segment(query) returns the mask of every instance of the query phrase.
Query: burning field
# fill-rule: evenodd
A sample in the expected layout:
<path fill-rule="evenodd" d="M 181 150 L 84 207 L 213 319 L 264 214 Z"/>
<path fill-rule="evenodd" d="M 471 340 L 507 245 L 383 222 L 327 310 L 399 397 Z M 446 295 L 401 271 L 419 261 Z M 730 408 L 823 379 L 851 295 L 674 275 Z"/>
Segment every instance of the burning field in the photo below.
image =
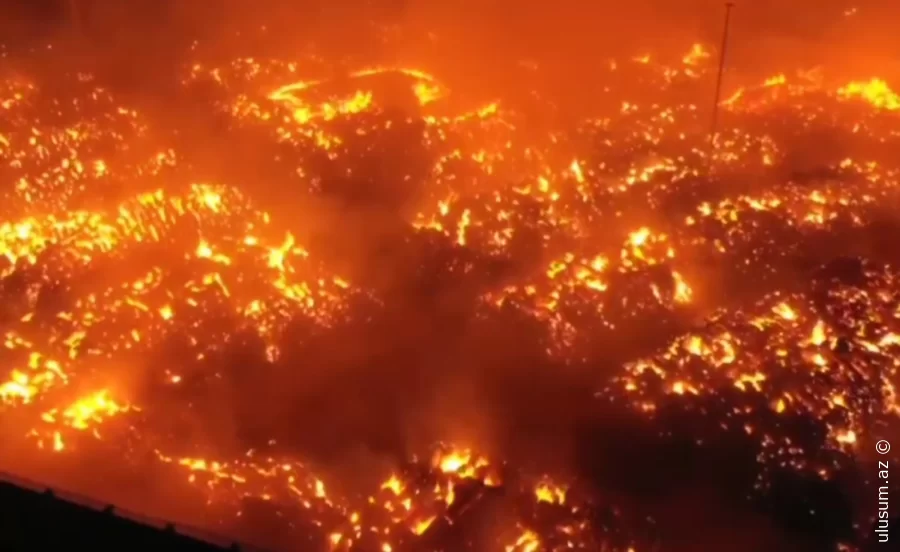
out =
<path fill-rule="evenodd" d="M 335 63 L 309 53 L 278 57 L 212 56 L 195 47 L 171 82 L 122 87 L 88 67 L 36 63 L 59 55 L 48 49 L 4 67 L 0 84 L 0 335 L 0 468 L 139 511 L 278 550 L 502 550 L 507 551 L 860 550 L 877 522 L 877 459 L 875 442 L 900 438 L 900 247 L 900 82 L 883 75 L 833 76 L 826 67 L 799 67 L 759 78 L 734 74 L 725 81 L 715 139 L 708 132 L 718 53 L 714 44 L 686 42 L 679 51 L 640 51 L 595 61 L 585 107 L 542 90 L 539 63 L 521 62 L 514 69 L 525 92 L 487 97 L 463 93 L 431 67 L 402 63 Z"/>

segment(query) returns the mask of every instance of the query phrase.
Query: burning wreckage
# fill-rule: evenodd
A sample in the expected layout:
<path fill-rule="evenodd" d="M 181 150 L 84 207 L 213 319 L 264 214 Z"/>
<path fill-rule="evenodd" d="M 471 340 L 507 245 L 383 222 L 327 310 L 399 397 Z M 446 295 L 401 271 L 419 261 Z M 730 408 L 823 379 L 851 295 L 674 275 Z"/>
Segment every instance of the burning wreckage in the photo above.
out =
<path fill-rule="evenodd" d="M 657 550 L 736 549 L 857 550 L 875 523 L 872 442 L 897 432 L 900 305 L 896 217 L 899 195 L 900 97 L 881 79 L 833 83 L 822 70 L 782 74 L 732 90 L 721 105 L 723 125 L 710 145 L 706 111 L 693 102 L 706 96 L 714 69 L 709 48 L 697 44 L 680 59 L 612 59 L 591 116 L 532 125 L 524 103 L 460 104 L 440 78 L 418 68 L 370 66 L 335 80 L 313 80 L 317 62 L 241 59 L 219 65 L 197 62 L 186 69 L 179 96 L 198 99 L 179 116 L 131 106 L 88 73 L 66 74 L 64 87 L 46 85 L 39 74 L 5 74 L 0 95 L 3 214 L 1 230 L 3 468 L 274 548 L 312 550 Z"/>

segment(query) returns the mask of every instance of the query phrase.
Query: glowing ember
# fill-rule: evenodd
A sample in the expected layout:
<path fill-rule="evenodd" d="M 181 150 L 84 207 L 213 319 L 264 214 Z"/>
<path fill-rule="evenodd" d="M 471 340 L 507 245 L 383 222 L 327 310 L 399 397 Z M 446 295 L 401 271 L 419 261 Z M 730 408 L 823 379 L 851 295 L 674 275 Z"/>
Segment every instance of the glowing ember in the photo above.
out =
<path fill-rule="evenodd" d="M 567 433 L 573 420 L 608 408 L 665 442 L 676 430 L 658 430 L 670 415 L 700 420 L 693 441 L 699 448 L 729 435 L 752 444 L 758 466 L 756 490 L 764 494 L 777 471 L 822 482 L 864 460 L 861 451 L 900 415 L 896 391 L 900 353 L 900 274 L 876 255 L 879 228 L 900 196 L 898 97 L 884 79 L 837 83 L 816 72 L 787 72 L 732 84 L 719 107 L 729 116 L 710 154 L 703 110 L 684 98 L 707 97 L 714 50 L 698 42 L 674 59 L 644 52 L 611 62 L 595 97 L 608 97 L 576 121 L 533 122 L 520 98 L 460 100 L 438 76 L 410 66 L 362 66 L 325 79 L 307 62 L 237 58 L 222 66 L 194 62 L 181 83 L 185 97 L 203 89 L 204 109 L 214 96 L 216 144 L 257 160 L 203 159 L 180 122 L 161 121 L 128 106 L 86 74 L 75 77 L 70 98 L 7 74 L 0 90 L 0 148 L 5 174 L 0 229 L 0 292 L 3 296 L 0 407 L 7 442 L 37 458 L 121 457 L 148 473 L 180 483 L 185 494 L 208 503 L 216 524 L 238 524 L 262 503 L 294 530 L 301 519 L 332 550 L 440 549 L 431 539 L 467 530 L 477 514 L 494 523 L 487 548 L 514 552 L 655 549 L 652 515 L 606 503 L 566 472 L 559 478 L 532 447 L 474 446 L 496 433 L 516 444 L 542 423 Z M 361 446 L 346 454 L 365 467 L 350 478 L 315 455 L 344 437 Z M 384 450 L 420 430 L 437 444 L 402 455 Z M 849 147 L 807 154 L 803 147 L 822 135 Z M 411 418 L 396 435 L 379 422 L 396 414 Z M 472 441 L 443 441 L 449 428 L 470 430 Z M 793 168 L 803 154 L 815 157 L 812 168 Z M 434 423 L 422 400 L 438 403 Z M 377 375 L 358 379 L 357 366 Z"/>

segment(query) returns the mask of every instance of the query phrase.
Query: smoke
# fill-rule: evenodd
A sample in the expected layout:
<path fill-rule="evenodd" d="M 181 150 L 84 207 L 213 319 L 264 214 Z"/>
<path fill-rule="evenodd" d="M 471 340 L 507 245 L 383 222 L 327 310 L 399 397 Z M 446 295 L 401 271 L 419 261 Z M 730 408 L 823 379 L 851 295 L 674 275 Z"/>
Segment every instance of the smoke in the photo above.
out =
<path fill-rule="evenodd" d="M 45 40 L 65 36 L 88 44 L 120 72 L 149 71 L 178 63 L 186 49 L 199 40 L 221 54 L 240 51 L 242 55 L 290 54 L 313 48 L 332 62 L 346 57 L 388 63 L 397 61 L 416 62 L 432 67 L 460 87 L 500 86 L 511 77 L 505 69 L 523 60 L 541 62 L 543 80 L 562 81 L 571 88 L 587 78 L 608 58 L 638 51 L 661 52 L 697 41 L 719 47 L 725 7 L 717 0 L 692 0 L 674 3 L 658 0 L 582 2 L 577 0 L 554 2 L 519 2 L 514 0 L 431 2 L 423 0 L 341 0 L 269 1 L 261 4 L 232 0 L 189 2 L 136 0 L 127 4 L 106 0 L 47 1 L 4 3 L 10 35 Z M 837 0 L 786 3 L 770 0 L 739 3 L 734 9 L 728 61 L 734 71 L 752 72 L 824 65 L 834 72 L 896 74 L 900 69 L 891 55 L 898 45 L 893 29 L 897 19 L 890 0 L 870 0 L 851 4 Z"/>
<path fill-rule="evenodd" d="M 755 456 L 745 441 L 712 443 L 718 466 L 690 448 L 691 436 L 672 423 L 676 444 L 658 445 L 658 430 L 613 406 L 597 408 L 593 386 L 619 367 L 617 363 L 666 341 L 685 321 L 642 320 L 613 332 L 590 327 L 591 348 L 581 361 L 569 362 L 547 356 L 548 337 L 539 323 L 502 308 L 486 314 L 478 298 L 523 269 L 530 259 L 502 262 L 407 231 L 432 160 L 421 141 L 421 128 L 398 117 L 390 132 L 348 140 L 346 160 L 338 167 L 323 158 L 306 159 L 310 175 L 319 184 L 316 198 L 300 197 L 284 173 L 294 160 L 285 152 L 283 164 L 273 163 L 268 138 L 224 130 L 207 112 L 209 97 L 177 97 L 169 87 L 194 53 L 258 55 L 316 53 L 329 65 L 421 63 L 450 82 L 461 97 L 522 99 L 536 87 L 574 112 L 590 110 L 595 69 L 611 57 L 660 52 L 697 42 L 718 45 L 723 13 L 719 2 L 475 2 L 326 2 L 133 2 L 82 2 L 76 30 L 60 5 L 17 5 L 19 20 L 29 22 L 33 40 L 70 40 L 80 48 L 73 53 L 136 104 L 152 109 L 160 122 L 176 123 L 185 130 L 172 137 L 203 179 L 238 181 L 277 218 L 291 218 L 290 229 L 319 257 L 352 280 L 365 282 L 373 296 L 358 296 L 327 330 L 296 321 L 282 341 L 282 356 L 274 366 L 266 360 L 265 345 L 254 335 L 234 334 L 218 361 L 218 377 L 203 373 L 207 366 L 191 365 L 177 339 L 160 347 L 159 355 L 120 369 L 126 387 L 148 385 L 147 399 L 162 409 L 190 400 L 191 408 L 166 429 L 180 442 L 242 454 L 248 448 L 300 454 L 350 493 L 373 487 L 368 478 L 434 445 L 435 435 L 526 466 L 582 475 L 607 501 L 625 504 L 626 515 L 651 509 L 675 551 L 729 547 L 739 550 L 815 550 L 820 543 L 798 543 L 753 510 L 734 506 L 742 489 L 751 486 L 748 473 L 721 470 L 721 464 Z M 890 40 L 883 6 L 859 6 L 859 15 L 846 15 L 844 2 L 756 2 L 735 8 L 729 75 L 827 63 L 830 71 L 875 71 Z M 807 151 L 798 145 L 786 165 L 800 174 L 839 156 L 847 145 L 829 136 L 818 136 Z M 189 382 L 174 395 L 140 380 L 163 366 L 182 368 Z M 642 497 L 639 482 L 645 476 L 654 479 L 659 495 Z M 854 31 L 853 17 L 866 18 L 865 37 Z M 251 537 L 269 536 L 259 524 L 246 530 Z M 534 256 L 534 241 L 525 236 L 522 251 Z M 689 467 L 661 471 L 662 463 Z M 713 484 L 702 478 L 710 472 L 719 473 Z"/>

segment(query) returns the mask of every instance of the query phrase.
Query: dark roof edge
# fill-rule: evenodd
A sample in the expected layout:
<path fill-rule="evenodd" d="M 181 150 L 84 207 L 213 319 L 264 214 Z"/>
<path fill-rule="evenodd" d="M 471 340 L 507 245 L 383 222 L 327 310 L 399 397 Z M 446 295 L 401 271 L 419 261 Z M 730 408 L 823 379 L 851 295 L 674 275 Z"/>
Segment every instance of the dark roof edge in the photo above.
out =
<path fill-rule="evenodd" d="M 257 547 L 253 547 L 213 533 L 194 527 L 147 516 L 78 494 L 52 488 L 34 481 L 0 471 L 0 492 L 5 488 L 23 493 L 30 493 L 36 498 L 41 497 L 47 500 L 60 501 L 87 511 L 113 516 L 133 524 L 176 535 L 181 538 L 224 550 L 247 552 L 269 552 Z"/>

